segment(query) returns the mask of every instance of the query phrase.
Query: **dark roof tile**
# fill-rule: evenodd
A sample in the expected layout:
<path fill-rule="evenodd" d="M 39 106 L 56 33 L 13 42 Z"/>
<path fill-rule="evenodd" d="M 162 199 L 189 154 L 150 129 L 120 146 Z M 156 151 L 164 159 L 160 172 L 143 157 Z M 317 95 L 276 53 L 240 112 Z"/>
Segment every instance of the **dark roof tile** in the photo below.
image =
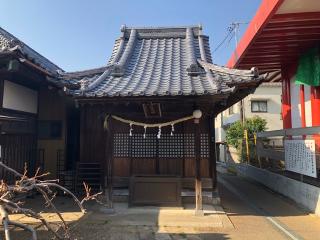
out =
<path fill-rule="evenodd" d="M 122 28 L 122 36 L 116 41 L 107 67 L 98 69 L 75 73 L 64 73 L 61 78 L 66 81 L 74 82 L 81 82 L 83 87 L 79 90 L 69 92 L 76 96 L 106 96 L 110 97 L 121 96 L 162 96 L 169 95 L 173 96 L 180 95 L 212 95 L 221 92 L 232 92 L 234 89 L 233 85 L 241 82 L 256 81 L 262 80 L 249 71 L 229 69 L 212 64 L 212 59 L 209 44 L 209 40 L 207 36 L 202 35 L 202 29 L 198 26 L 191 27 L 146 28 Z"/>
<path fill-rule="evenodd" d="M 26 59 L 30 60 L 48 72 L 53 75 L 58 75 L 57 71 L 61 71 L 63 70 L 49 60 L 34 50 L 14 36 L 0 27 L 0 53 L 13 52 L 20 52 Z"/>

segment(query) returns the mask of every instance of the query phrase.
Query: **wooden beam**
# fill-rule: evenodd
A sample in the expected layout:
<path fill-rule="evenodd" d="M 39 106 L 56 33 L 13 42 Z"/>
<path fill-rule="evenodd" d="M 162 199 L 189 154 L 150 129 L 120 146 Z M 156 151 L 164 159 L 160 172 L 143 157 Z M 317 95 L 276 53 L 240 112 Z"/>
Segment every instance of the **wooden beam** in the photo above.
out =
<path fill-rule="evenodd" d="M 318 19 L 314 19 L 303 21 L 304 20 L 292 21 L 288 21 L 274 22 L 270 22 L 267 26 L 268 29 L 273 28 L 293 27 L 299 27 L 308 26 L 319 27 L 320 25 L 320 18 Z"/>
<path fill-rule="evenodd" d="M 287 58 L 299 57 L 299 54 L 297 53 L 293 54 L 286 54 L 282 55 L 278 54 L 270 54 L 260 55 L 252 56 L 254 55 L 248 56 L 246 56 L 246 60 L 242 62 L 244 63 L 256 62 L 263 63 L 269 62 L 271 63 L 275 62 L 286 61 L 287 63 L 288 59 Z"/>
<path fill-rule="evenodd" d="M 268 54 L 283 54 L 281 55 L 290 54 L 296 54 L 301 51 L 299 50 L 301 49 L 289 49 L 291 48 L 286 49 L 276 48 L 277 49 L 263 48 L 256 48 L 258 49 L 253 48 L 253 49 L 249 54 L 248 52 L 247 56 L 256 56 L 257 54 L 261 55 Z"/>
<path fill-rule="evenodd" d="M 258 68 L 259 70 L 262 69 L 269 69 L 267 68 L 274 69 L 281 69 L 281 64 L 280 62 L 276 62 L 274 63 L 263 63 L 259 64 L 249 63 L 241 63 L 239 66 L 239 67 L 244 68 L 250 68 L 254 66 Z"/>
<path fill-rule="evenodd" d="M 318 28 L 320 28 L 320 24 L 315 24 L 317 25 L 308 25 L 294 26 L 296 25 L 288 26 L 269 26 L 264 29 L 262 33 L 277 31 L 288 32 L 300 32 L 309 31 L 313 33 L 316 33 Z"/>
<path fill-rule="evenodd" d="M 196 204 L 195 211 L 195 215 L 199 216 L 203 216 L 204 215 L 203 211 L 202 200 L 202 191 L 201 172 L 201 168 L 200 164 L 201 158 L 201 153 L 200 124 L 200 119 L 195 119 L 194 122 L 195 145 L 195 194 L 195 200 Z"/>
<path fill-rule="evenodd" d="M 259 46 L 260 45 L 263 50 L 263 46 L 268 45 L 279 44 L 283 43 L 290 44 L 303 44 L 307 42 L 312 42 L 319 41 L 319 35 L 301 35 L 299 36 L 284 36 L 280 38 L 280 37 L 275 39 L 274 37 L 262 37 L 258 40 L 252 45 L 253 49 L 255 49 L 255 46 Z M 287 49 L 290 50 L 295 50 L 293 49 Z M 284 49 L 280 49 L 278 50 L 282 50 Z"/>
<path fill-rule="evenodd" d="M 311 20 L 315 20 L 320 19 L 320 12 L 305 12 L 301 13 L 294 13 L 278 14 L 274 15 L 272 19 L 270 19 L 269 23 L 275 23 L 288 22 L 292 22 L 297 21 L 297 22 L 301 21 L 306 22 Z"/>
<path fill-rule="evenodd" d="M 261 34 L 261 38 L 266 37 L 273 37 L 277 38 L 289 36 L 297 36 L 310 35 L 319 36 L 319 28 L 314 28 L 316 29 L 303 29 L 295 31 L 293 30 L 284 30 L 280 29 L 274 30 L 264 30 Z"/>

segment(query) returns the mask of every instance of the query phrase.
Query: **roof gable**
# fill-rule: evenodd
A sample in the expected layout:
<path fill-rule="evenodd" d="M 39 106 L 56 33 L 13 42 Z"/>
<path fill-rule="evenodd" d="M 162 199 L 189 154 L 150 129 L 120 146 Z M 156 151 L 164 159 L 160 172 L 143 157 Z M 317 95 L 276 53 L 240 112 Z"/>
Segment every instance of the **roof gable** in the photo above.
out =
<path fill-rule="evenodd" d="M 48 72 L 52 75 L 58 75 L 57 71 L 61 71 L 63 70 L 49 60 L 34 50 L 14 36 L 0 27 L 0 54 L 3 53 L 12 53 L 17 52 L 21 54 L 25 59 L 29 60 L 42 68 Z"/>
<path fill-rule="evenodd" d="M 219 67 L 215 65 L 215 70 L 211 70 L 207 64 L 211 64 L 212 60 L 208 37 L 202 34 L 202 26 L 178 27 L 156 28 L 129 28 L 124 25 L 121 29 L 121 37 L 116 40 L 112 53 L 107 66 L 96 70 L 71 73 L 62 73 L 61 78 L 65 81 L 80 85 L 82 87 L 78 90 L 70 90 L 69 92 L 75 96 L 98 97 L 133 96 L 166 96 L 189 95 L 213 95 L 222 92 L 228 92 L 233 91 L 232 86 L 228 86 L 228 82 L 235 82 L 245 78 L 248 81 L 257 80 L 257 76 L 252 73 L 248 75 L 248 71 L 238 71 L 237 74 L 225 68 L 220 69 L 224 74 L 216 72 Z"/>

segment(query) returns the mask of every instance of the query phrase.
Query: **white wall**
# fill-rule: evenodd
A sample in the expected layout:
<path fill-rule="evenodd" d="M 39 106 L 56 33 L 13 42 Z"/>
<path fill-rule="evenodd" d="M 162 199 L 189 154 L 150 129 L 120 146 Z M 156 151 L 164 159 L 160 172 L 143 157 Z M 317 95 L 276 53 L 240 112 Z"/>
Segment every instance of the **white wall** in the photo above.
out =
<path fill-rule="evenodd" d="M 38 105 L 38 92 L 31 89 L 18 84 L 16 84 L 6 80 L 4 80 L 4 81 L 4 82 L 3 105 L 2 103 L 3 108 L 20 111 L 32 113 L 36 114 L 37 113 Z"/>
<path fill-rule="evenodd" d="M 251 94 L 244 99 L 245 117 L 247 118 L 251 118 L 255 116 L 259 116 L 267 121 L 267 131 L 283 129 L 283 125 L 281 113 L 281 96 L 282 92 L 281 83 L 262 83 L 256 90 L 253 94 Z M 263 100 L 267 101 L 267 113 L 261 112 L 257 113 L 251 112 L 251 100 Z"/>
<path fill-rule="evenodd" d="M 245 118 L 250 118 L 257 115 L 267 120 L 267 127 L 269 131 L 282 129 L 283 125 L 281 113 L 281 98 L 282 90 L 281 83 L 263 83 L 258 87 L 254 93 L 248 96 L 244 100 Z M 225 131 L 223 127 L 232 123 L 240 119 L 240 104 L 236 103 L 234 106 L 234 114 L 230 115 L 228 109 L 222 113 L 218 115 L 215 121 L 216 135 L 216 141 L 225 141 Z M 255 100 L 267 100 L 268 108 L 268 113 L 251 113 L 251 100 Z M 220 157 L 221 161 L 225 161 L 225 154 L 224 147 L 221 147 L 220 152 Z M 221 115 L 223 116 L 223 120 L 221 122 Z"/>
<path fill-rule="evenodd" d="M 296 85 L 295 82 L 295 76 L 291 78 L 290 83 L 290 88 L 291 106 L 291 114 L 292 124 L 292 128 L 299 128 L 302 126 L 301 121 L 301 114 L 300 95 L 300 85 Z"/>
<path fill-rule="evenodd" d="M 243 100 L 244 104 L 244 112 L 245 118 L 251 118 L 255 116 L 259 116 L 267 120 L 267 127 L 269 131 L 274 130 L 278 130 L 283 128 L 283 125 L 281 113 L 281 98 L 282 90 L 281 83 L 263 83 L 258 87 L 254 93 L 249 95 Z M 228 114 L 228 110 L 226 110 L 222 113 L 223 117 L 223 125 L 225 126 L 230 124 L 240 119 L 240 110 L 239 103 L 234 104 L 234 114 Z M 266 113 L 261 112 L 257 113 L 251 112 L 251 100 L 267 100 L 268 110 Z"/>
<path fill-rule="evenodd" d="M 295 82 L 295 76 L 291 79 L 290 83 L 290 87 L 291 105 L 291 112 L 292 128 L 297 128 L 302 127 L 301 109 L 300 98 L 300 85 L 296 85 Z M 306 85 L 304 85 L 305 103 L 305 111 L 306 127 L 310 127 L 312 126 L 312 122 L 311 101 L 311 87 Z"/>

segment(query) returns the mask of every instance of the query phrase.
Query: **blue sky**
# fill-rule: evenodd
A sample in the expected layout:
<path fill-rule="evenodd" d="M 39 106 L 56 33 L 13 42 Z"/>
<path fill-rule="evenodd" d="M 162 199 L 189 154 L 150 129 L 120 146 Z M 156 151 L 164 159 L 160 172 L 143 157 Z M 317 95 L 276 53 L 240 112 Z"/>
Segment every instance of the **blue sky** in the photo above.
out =
<path fill-rule="evenodd" d="M 27 0 L 1 0 L 0 26 L 11 33 L 62 68 L 67 71 L 73 71 L 87 69 L 105 65 L 111 53 L 114 41 L 120 34 L 120 26 L 124 24 L 128 26 L 181 26 L 202 24 L 204 28 L 204 33 L 210 37 L 211 51 L 221 42 L 226 35 L 228 26 L 234 21 L 247 22 L 251 20 L 262 0 L 117 0 Z M 235 47 L 235 40 L 226 41 L 226 43 L 213 54 L 214 63 L 225 65 Z M 240 29 L 240 37 L 247 26 L 243 24 Z"/>

